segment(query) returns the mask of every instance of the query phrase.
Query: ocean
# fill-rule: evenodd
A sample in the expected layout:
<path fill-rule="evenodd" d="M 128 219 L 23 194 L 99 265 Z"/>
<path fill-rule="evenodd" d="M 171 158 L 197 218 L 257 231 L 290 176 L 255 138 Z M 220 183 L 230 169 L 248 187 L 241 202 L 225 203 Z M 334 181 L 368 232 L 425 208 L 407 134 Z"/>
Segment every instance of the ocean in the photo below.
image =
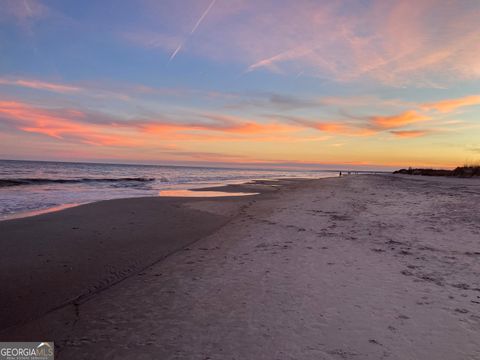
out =
<path fill-rule="evenodd" d="M 337 171 L 313 171 L 218 168 L 174 166 L 82 163 L 26 161 L 0 160 L 0 220 L 33 215 L 86 203 L 109 199 L 150 196 L 160 196 L 163 191 L 179 190 L 209 186 L 244 182 L 252 180 L 281 178 L 288 177 L 315 178 L 337 176 Z"/>

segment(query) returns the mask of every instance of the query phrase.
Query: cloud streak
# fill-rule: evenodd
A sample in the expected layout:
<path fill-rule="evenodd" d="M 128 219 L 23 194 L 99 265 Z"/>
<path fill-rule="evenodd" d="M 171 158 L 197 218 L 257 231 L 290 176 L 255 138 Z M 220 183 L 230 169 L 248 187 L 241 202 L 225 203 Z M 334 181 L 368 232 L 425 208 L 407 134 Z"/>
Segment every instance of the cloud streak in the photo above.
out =
<path fill-rule="evenodd" d="M 232 2 L 215 3 L 215 15 L 211 19 L 211 23 L 188 49 L 192 54 L 215 60 L 245 64 L 247 73 L 262 69 L 279 73 L 319 77 L 341 82 L 348 82 L 366 79 L 395 87 L 408 86 L 439 87 L 460 79 L 480 79 L 480 29 L 477 24 L 480 13 L 479 2 L 422 0 L 414 2 L 374 0 L 362 3 L 330 1 L 314 2 L 301 0 L 293 2 L 261 1 L 244 0 Z M 178 20 L 177 30 L 173 27 L 171 35 L 185 26 L 182 22 L 195 16 L 184 12 L 185 7 L 198 12 L 198 8 L 188 1 L 179 13 L 167 14 Z M 213 0 L 197 21 L 191 32 L 195 32 L 213 6 Z M 171 46 L 166 42 L 160 45 L 171 52 Z"/>
<path fill-rule="evenodd" d="M 8 85 L 29 88 L 34 89 L 45 90 L 60 93 L 68 93 L 77 92 L 83 89 L 79 87 L 55 83 L 47 82 L 36 80 L 18 79 L 14 79 L 0 78 L 0 85 Z"/>
<path fill-rule="evenodd" d="M 416 111 L 410 110 L 397 115 L 387 116 L 375 116 L 371 118 L 372 123 L 377 126 L 381 128 L 388 129 L 400 127 L 426 121 L 431 119 L 430 117 L 420 114 Z"/>
<path fill-rule="evenodd" d="M 78 141 L 86 144 L 104 146 L 137 146 L 148 143 L 153 146 L 157 145 L 159 140 L 164 141 L 198 141 L 202 142 L 219 141 L 269 141 L 278 140 L 289 141 L 293 139 L 292 133 L 301 130 L 301 127 L 272 122 L 265 123 L 233 116 L 220 114 L 198 114 L 194 116 L 197 120 L 186 122 L 176 121 L 166 118 L 134 119 L 126 120 L 113 117 L 100 113 L 89 113 L 74 109 L 48 109 L 36 107 L 23 102 L 13 101 L 0 101 L 0 123 L 21 131 L 39 134 L 59 140 Z"/>
<path fill-rule="evenodd" d="M 396 136 L 402 138 L 412 138 L 424 136 L 429 133 L 428 131 L 420 130 L 392 130 L 391 133 Z"/>
<path fill-rule="evenodd" d="M 115 118 L 101 113 L 75 110 L 52 110 L 35 107 L 19 102 L 17 107 L 4 101 L 0 113 L 20 120 L 29 121 L 27 125 L 18 128 L 24 131 L 37 133 L 60 139 L 65 137 L 78 138 L 86 138 L 88 131 L 80 131 L 79 123 L 101 126 L 105 128 L 91 128 L 97 133 L 102 133 L 103 138 L 114 129 L 122 129 L 136 136 L 170 134 L 175 140 L 210 141 L 240 141 L 244 140 L 285 141 L 300 141 L 302 135 L 309 141 L 314 137 L 307 134 L 295 135 L 303 129 L 312 129 L 323 133 L 354 137 L 368 137 L 387 131 L 399 138 L 427 136 L 435 132 L 414 128 L 419 124 L 428 122 L 433 126 L 437 123 L 436 119 L 444 113 L 449 113 L 463 107 L 480 104 L 480 95 L 472 95 L 420 104 L 415 107 L 414 103 L 380 99 L 375 97 L 343 98 L 322 97 L 305 99 L 274 93 L 260 93 L 246 96 L 247 100 L 241 101 L 235 105 L 225 105 L 224 110 L 235 109 L 250 106 L 285 111 L 292 111 L 292 115 L 257 116 L 251 119 L 223 113 L 198 111 L 174 115 L 175 120 L 156 116 L 154 111 L 147 119 L 137 116 L 128 120 Z M 65 94 L 85 94 L 89 96 L 112 96 L 130 101 L 130 95 L 112 94 L 108 91 L 89 86 L 56 83 L 31 79 L 0 78 L 0 84 Z M 386 105 L 400 108 L 410 106 L 410 109 L 390 115 L 354 116 L 342 113 L 342 108 L 362 106 L 368 109 L 370 102 L 382 104 L 382 100 Z M 294 115 L 293 111 L 300 109 L 321 108 L 327 106 L 331 108 L 339 106 L 340 116 L 324 120 Z M 172 90 L 130 86 L 126 89 L 129 94 L 163 96 L 170 94 Z M 232 97 L 219 94 L 211 95 L 228 101 Z M 179 96 L 195 94 L 185 89 Z M 97 134 L 96 141 L 100 143 L 102 138 Z M 49 117 L 50 121 L 38 122 Z M 234 98 L 243 98 L 237 93 Z M 177 91 L 173 91 L 174 96 L 179 95 Z M 201 96 L 211 96 L 206 93 Z"/>
<path fill-rule="evenodd" d="M 427 103 L 422 105 L 422 108 L 429 110 L 433 109 L 440 112 L 445 113 L 453 112 L 459 108 L 469 106 L 480 105 L 480 95 L 471 95 L 460 98 L 452 99 L 448 99 L 435 102 Z"/>
<path fill-rule="evenodd" d="M 138 141 L 128 137 L 128 134 L 120 133 L 111 128 L 96 124 L 85 123 L 86 114 L 80 111 L 71 109 L 51 110 L 34 107 L 25 103 L 12 101 L 0 101 L 0 118 L 5 123 L 21 131 L 39 134 L 60 140 L 78 141 L 86 144 L 104 146 L 133 146 L 138 145 Z"/>

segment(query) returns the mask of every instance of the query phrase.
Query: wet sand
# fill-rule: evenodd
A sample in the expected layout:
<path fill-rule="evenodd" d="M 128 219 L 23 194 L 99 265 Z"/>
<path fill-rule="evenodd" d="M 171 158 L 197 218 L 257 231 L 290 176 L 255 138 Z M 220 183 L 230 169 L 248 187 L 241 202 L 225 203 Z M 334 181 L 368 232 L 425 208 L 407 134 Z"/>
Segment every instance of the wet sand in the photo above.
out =
<path fill-rule="evenodd" d="M 217 213 L 202 211 L 201 205 L 211 206 L 211 200 L 172 198 L 160 198 L 156 197 L 105 201 L 84 205 L 66 210 L 25 218 L 0 222 L 0 234 L 1 262 L 0 281 L 2 288 L 0 295 L 0 325 L 4 328 L 31 320 L 66 304 L 76 304 L 119 281 L 140 271 L 172 253 L 220 228 L 237 213 L 244 201 L 240 199 L 221 199 L 215 202 Z M 201 210 L 193 209 L 196 205 Z"/>
<path fill-rule="evenodd" d="M 28 310 L 28 301 L 35 297 L 42 305 L 19 324 L 0 331 L 1 340 L 54 339 L 59 359 L 399 359 L 479 359 L 480 353 L 480 181 L 473 179 L 424 178 L 407 176 L 358 175 L 306 181 L 269 182 L 245 185 L 241 191 L 263 190 L 261 195 L 223 199 L 136 199 L 108 201 L 36 217 L 0 223 L 2 253 L 2 282 L 8 289 L 0 295 L 10 308 L 2 311 L 0 324 L 17 322 L 18 306 Z M 140 267 L 115 281 L 52 311 L 49 307 L 56 298 L 55 291 L 64 295 L 58 306 L 92 286 L 109 262 L 125 263 L 125 253 L 128 261 L 150 256 L 153 265 Z M 39 275 L 54 279 L 46 294 L 37 293 L 23 302 L 8 302 L 17 292 L 26 293 L 25 285 L 36 283 Z M 79 270 L 73 280 L 55 283 L 63 256 L 75 261 Z M 36 261 L 40 248 L 59 266 L 49 269 L 50 263 Z M 86 260 L 92 253 L 97 255 L 94 266 L 83 279 L 81 273 L 90 266 Z M 106 244 L 100 246 L 90 225 L 97 228 Z M 137 216 L 131 225 L 128 221 L 133 205 Z M 19 261 L 21 248 L 27 252 Z M 33 243 L 44 238 L 41 246 Z M 162 250 L 168 243 L 170 251 Z"/>

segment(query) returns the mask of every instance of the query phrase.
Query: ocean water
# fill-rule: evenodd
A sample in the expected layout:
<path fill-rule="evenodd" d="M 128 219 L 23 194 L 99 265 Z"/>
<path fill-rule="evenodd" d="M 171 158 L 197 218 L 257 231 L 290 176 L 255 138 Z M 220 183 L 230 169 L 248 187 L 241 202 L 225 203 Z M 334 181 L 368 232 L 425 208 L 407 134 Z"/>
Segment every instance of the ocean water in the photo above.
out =
<path fill-rule="evenodd" d="M 317 178 L 322 177 L 336 176 L 338 172 L 328 171 L 308 171 L 216 168 L 171 166 L 77 163 L 22 161 L 0 160 L 0 220 L 30 215 L 96 201 L 119 198 L 150 196 L 159 196 L 162 191 L 188 189 L 220 184 L 239 183 L 259 179 L 273 179 L 287 177 Z"/>

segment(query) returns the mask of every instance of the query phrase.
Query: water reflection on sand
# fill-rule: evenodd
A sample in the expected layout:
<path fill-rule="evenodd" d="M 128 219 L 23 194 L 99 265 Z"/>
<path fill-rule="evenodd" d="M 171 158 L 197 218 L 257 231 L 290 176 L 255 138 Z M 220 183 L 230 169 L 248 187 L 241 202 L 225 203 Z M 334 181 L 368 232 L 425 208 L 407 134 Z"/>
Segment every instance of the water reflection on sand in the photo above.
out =
<path fill-rule="evenodd" d="M 27 211 L 11 214 L 0 215 L 0 221 L 7 220 L 16 219 L 33 216 L 40 215 L 47 213 L 54 212 L 62 210 L 81 205 L 81 203 L 72 203 L 68 204 L 64 204 L 56 206 L 48 207 L 42 209 L 38 209 L 29 211 Z"/>
<path fill-rule="evenodd" d="M 163 190 L 159 192 L 159 196 L 182 197 L 218 197 L 237 196 L 241 196 L 256 195 L 259 193 L 238 192 L 234 192 L 212 191 L 198 191 L 181 189 L 179 190 Z"/>

